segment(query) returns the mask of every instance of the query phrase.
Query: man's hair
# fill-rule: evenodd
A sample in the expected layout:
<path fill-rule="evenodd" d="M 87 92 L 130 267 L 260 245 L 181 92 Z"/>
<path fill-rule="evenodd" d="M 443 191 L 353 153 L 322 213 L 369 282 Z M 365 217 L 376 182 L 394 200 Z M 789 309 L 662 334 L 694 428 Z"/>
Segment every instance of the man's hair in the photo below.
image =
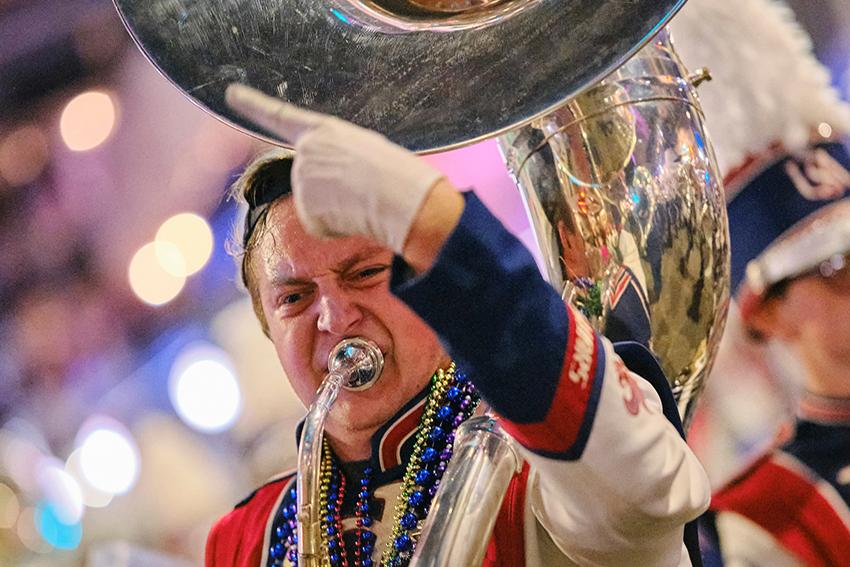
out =
<path fill-rule="evenodd" d="M 289 194 L 291 190 L 290 174 L 294 155 L 292 151 L 276 148 L 258 155 L 232 185 L 230 189 L 230 197 L 247 207 L 243 225 L 237 226 L 230 240 L 229 250 L 240 262 L 241 279 L 251 298 L 253 308 L 264 333 L 269 337 L 269 329 L 260 298 L 253 261 L 253 254 L 263 236 L 268 230 L 268 211 L 275 201 Z"/>

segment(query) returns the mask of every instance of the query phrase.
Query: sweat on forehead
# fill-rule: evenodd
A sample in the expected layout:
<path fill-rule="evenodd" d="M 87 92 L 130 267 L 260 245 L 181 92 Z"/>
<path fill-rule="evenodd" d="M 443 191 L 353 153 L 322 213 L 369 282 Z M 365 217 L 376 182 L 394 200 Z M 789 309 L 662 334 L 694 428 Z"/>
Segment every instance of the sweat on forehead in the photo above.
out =
<path fill-rule="evenodd" d="M 389 249 L 367 238 L 356 236 L 333 239 L 315 237 L 306 232 L 298 219 L 292 199 L 286 198 L 275 202 L 271 208 L 262 231 L 257 237 L 257 264 L 271 277 L 312 276 L 316 270 L 325 271 L 344 271 L 358 262 L 380 255 L 386 255 L 389 261 L 393 255 Z"/>

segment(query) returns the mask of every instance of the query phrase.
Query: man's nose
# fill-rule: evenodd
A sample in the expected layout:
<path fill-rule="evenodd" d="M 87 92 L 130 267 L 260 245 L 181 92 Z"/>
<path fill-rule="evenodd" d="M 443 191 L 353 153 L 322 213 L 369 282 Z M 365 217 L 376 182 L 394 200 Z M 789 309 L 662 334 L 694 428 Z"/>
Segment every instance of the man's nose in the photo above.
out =
<path fill-rule="evenodd" d="M 359 307 L 341 290 L 334 290 L 321 294 L 319 301 L 318 329 L 321 331 L 343 336 L 361 319 L 362 313 Z"/>

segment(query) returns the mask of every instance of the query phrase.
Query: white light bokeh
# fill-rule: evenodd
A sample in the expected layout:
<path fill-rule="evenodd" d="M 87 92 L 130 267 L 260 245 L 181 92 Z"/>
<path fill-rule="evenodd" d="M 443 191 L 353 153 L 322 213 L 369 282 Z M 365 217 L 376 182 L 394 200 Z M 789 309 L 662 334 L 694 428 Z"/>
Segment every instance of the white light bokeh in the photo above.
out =
<path fill-rule="evenodd" d="M 84 510 L 82 492 L 75 478 L 64 470 L 63 462 L 54 459 L 44 461 L 39 467 L 37 475 L 37 482 L 45 499 L 49 502 L 56 514 L 57 519 L 63 523 L 69 525 L 75 524 L 81 521 Z"/>
<path fill-rule="evenodd" d="M 163 223 L 157 232 L 155 240 L 157 256 L 164 269 L 171 274 L 177 277 L 186 277 L 199 271 L 206 265 L 212 253 L 214 242 L 212 231 L 207 221 L 202 217 L 193 213 L 180 213 L 170 218 Z M 172 248 L 177 248 L 178 254 L 176 258 Z"/>
<path fill-rule="evenodd" d="M 12 488 L 0 481 L 0 529 L 10 529 L 14 527 L 20 513 L 20 503 L 18 498 Z"/>
<path fill-rule="evenodd" d="M 178 263 L 181 255 L 178 249 L 172 244 L 165 243 L 159 246 L 152 242 L 142 247 L 134 256 L 129 266 L 128 275 L 131 287 L 138 298 L 150 305 L 157 306 L 167 303 L 175 298 L 184 287 L 186 280 L 185 276 L 176 276 L 166 270 L 160 260 L 160 256 L 168 256 L 172 264 Z"/>
<path fill-rule="evenodd" d="M 240 390 L 232 363 L 224 351 L 207 343 L 193 343 L 186 348 L 176 360 L 171 370 L 169 380 L 169 395 L 176 412 L 185 423 L 201 432 L 216 433 L 229 429 L 240 415 L 242 402 Z"/>
<path fill-rule="evenodd" d="M 103 92 L 90 91 L 81 94 L 72 99 L 66 106 L 62 113 L 60 121 L 60 130 L 63 140 L 69 149 L 76 151 L 87 151 L 98 147 L 108 139 L 114 128 L 116 121 L 116 108 L 111 96 Z"/>
<path fill-rule="evenodd" d="M 112 493 L 98 489 L 89 482 L 83 473 L 80 458 L 81 450 L 78 448 L 72 452 L 66 461 L 65 465 L 65 469 L 77 482 L 80 488 L 84 505 L 90 508 L 102 508 L 108 506 L 112 501 L 114 497 Z"/>
<path fill-rule="evenodd" d="M 129 432 L 119 423 L 103 418 L 98 418 L 92 424 L 84 425 L 79 446 L 80 468 L 85 479 L 89 484 L 101 491 L 117 495 L 125 493 L 132 489 L 138 479 L 140 463 L 139 449 Z"/>

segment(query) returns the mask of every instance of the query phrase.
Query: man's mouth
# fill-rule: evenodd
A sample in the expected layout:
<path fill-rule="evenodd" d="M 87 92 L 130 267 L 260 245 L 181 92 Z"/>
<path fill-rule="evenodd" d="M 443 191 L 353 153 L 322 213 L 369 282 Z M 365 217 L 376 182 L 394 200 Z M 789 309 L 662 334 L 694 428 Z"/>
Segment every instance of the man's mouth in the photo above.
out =
<path fill-rule="evenodd" d="M 387 358 L 389 351 L 387 347 L 367 337 L 359 335 L 350 337 L 346 337 L 333 345 L 330 348 L 319 353 L 314 364 L 315 369 L 319 375 L 324 376 L 328 373 L 328 359 L 331 353 L 341 341 L 351 338 L 355 338 L 359 337 L 374 343 L 381 352 L 385 359 Z"/>

